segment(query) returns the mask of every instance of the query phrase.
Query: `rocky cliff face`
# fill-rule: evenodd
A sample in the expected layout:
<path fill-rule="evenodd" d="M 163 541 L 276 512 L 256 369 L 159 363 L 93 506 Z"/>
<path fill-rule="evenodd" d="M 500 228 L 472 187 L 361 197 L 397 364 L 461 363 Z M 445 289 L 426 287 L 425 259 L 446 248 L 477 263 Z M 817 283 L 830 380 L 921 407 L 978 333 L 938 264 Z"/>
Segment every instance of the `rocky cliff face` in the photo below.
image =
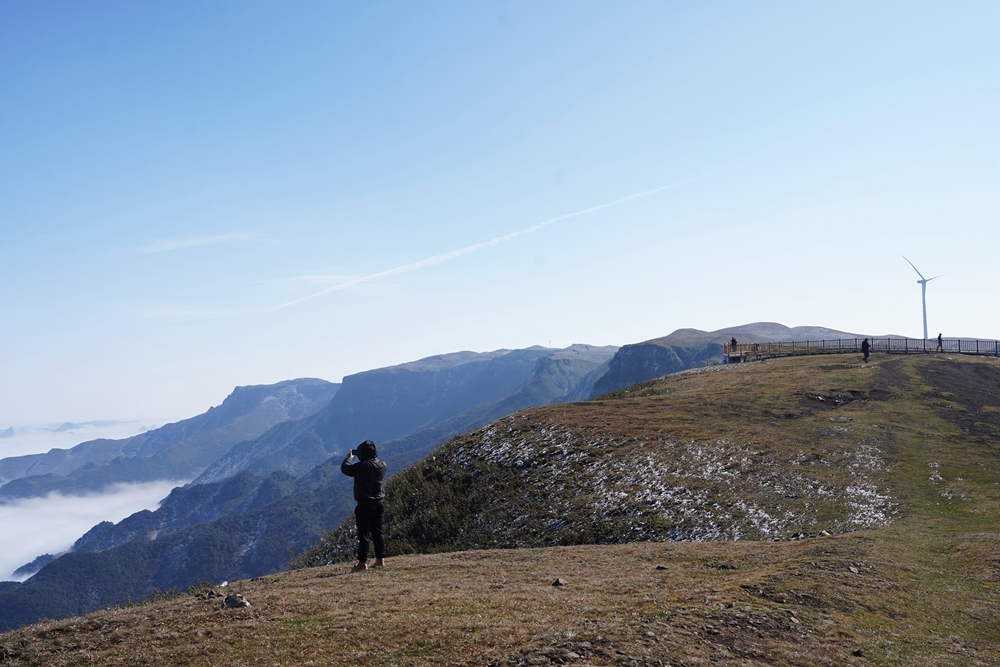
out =
<path fill-rule="evenodd" d="M 595 381 L 591 396 L 597 396 L 668 374 L 721 361 L 724 344 L 734 337 L 740 342 L 777 342 L 848 338 L 852 338 L 858 335 L 820 327 L 805 326 L 792 328 L 777 323 L 759 322 L 709 332 L 693 329 L 680 329 L 664 337 L 622 347 L 610 361 L 607 372 Z"/>
<path fill-rule="evenodd" d="M 427 451 L 449 437 L 525 407 L 562 401 L 591 392 L 594 371 L 607 362 L 618 348 L 576 345 L 560 350 L 537 347 L 520 350 L 501 350 L 482 354 L 464 352 L 427 358 L 416 362 L 366 372 L 344 378 L 343 387 L 325 409 L 310 417 L 280 424 L 258 438 L 237 444 L 196 479 L 195 483 L 215 482 L 247 469 L 261 476 L 279 469 L 299 475 L 335 452 L 344 453 L 367 438 L 376 441 L 387 460 L 404 465 L 415 460 L 414 453 Z"/>
<path fill-rule="evenodd" d="M 713 343 L 704 346 L 691 348 L 649 342 L 624 346 L 610 362 L 607 372 L 594 384 L 593 395 L 596 396 L 613 391 L 647 380 L 695 367 L 719 358 L 722 352 L 722 345 Z"/>

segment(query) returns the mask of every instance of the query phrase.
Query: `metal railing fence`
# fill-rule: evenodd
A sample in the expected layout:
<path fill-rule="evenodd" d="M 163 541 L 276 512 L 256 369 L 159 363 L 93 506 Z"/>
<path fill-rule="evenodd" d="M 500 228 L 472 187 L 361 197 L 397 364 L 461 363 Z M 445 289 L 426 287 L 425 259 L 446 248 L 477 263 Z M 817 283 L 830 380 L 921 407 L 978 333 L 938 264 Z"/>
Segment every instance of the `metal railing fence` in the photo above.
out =
<path fill-rule="evenodd" d="M 991 340 L 960 338 L 944 338 L 939 348 L 937 339 L 896 338 L 892 337 L 877 338 L 873 337 L 868 339 L 871 353 L 879 352 L 895 354 L 932 353 L 936 352 L 977 355 L 1000 356 L 1000 340 Z M 831 339 L 830 340 L 751 343 L 724 344 L 724 356 L 729 357 L 746 357 L 785 356 L 811 354 L 861 353 L 863 338 Z"/>

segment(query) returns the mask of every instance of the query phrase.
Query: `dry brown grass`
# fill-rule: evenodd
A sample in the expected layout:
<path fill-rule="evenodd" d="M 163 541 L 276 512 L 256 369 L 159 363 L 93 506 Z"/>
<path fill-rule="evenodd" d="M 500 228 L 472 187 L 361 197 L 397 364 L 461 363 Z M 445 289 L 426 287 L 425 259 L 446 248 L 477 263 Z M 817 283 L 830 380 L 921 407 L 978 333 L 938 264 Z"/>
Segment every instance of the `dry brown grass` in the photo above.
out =
<path fill-rule="evenodd" d="M 970 595 L 962 589 L 931 618 L 907 611 L 908 604 L 924 598 L 919 582 L 934 573 L 892 556 L 897 540 L 874 531 L 792 542 L 684 543 L 589 546 L 409 556 L 389 560 L 387 569 L 354 575 L 344 566 L 306 569 L 235 585 L 254 604 L 250 609 L 220 610 L 217 601 L 188 596 L 128 609 L 101 611 L 83 618 L 38 624 L 3 636 L 6 665 L 481 665 L 492 664 L 793 665 L 938 664 L 998 664 L 997 644 L 945 618 L 952 613 L 968 614 Z M 981 565 L 970 549 L 996 554 L 997 536 L 974 537 L 957 557 Z M 995 613 L 995 606 L 980 598 L 979 614 Z M 567 586 L 551 586 L 556 577 L 566 579 Z"/>
<path fill-rule="evenodd" d="M 216 602 L 186 597 L 138 608 L 100 612 L 81 619 L 41 624 L 4 637 L 9 664 L 96 664 L 316 665 L 325 664 L 394 665 L 425 664 L 544 664 L 551 662 L 670 664 L 683 658 L 686 664 L 864 664 L 851 654 L 866 643 L 851 627 L 862 596 L 897 585 L 886 577 L 885 564 L 873 556 L 871 538 L 853 536 L 790 543 L 638 544 L 414 556 L 392 559 L 387 570 L 351 575 L 345 567 L 316 568 L 243 583 L 240 588 L 254 606 L 244 610 L 220 610 Z M 557 576 L 567 580 L 566 587 L 551 586 Z"/>

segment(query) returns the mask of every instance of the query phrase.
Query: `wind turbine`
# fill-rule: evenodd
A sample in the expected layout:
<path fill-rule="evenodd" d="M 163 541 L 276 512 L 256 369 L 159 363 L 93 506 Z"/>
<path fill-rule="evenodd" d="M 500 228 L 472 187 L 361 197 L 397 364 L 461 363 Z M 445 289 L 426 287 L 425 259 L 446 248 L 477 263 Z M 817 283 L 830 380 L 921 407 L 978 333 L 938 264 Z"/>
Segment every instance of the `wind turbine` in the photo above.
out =
<path fill-rule="evenodd" d="M 916 268 L 905 256 L 902 256 L 918 274 L 921 278 L 917 282 L 921 285 L 922 291 L 923 321 L 923 336 L 924 340 L 928 340 L 928 334 L 926 308 L 926 284 L 932 280 L 948 274 L 942 274 L 926 280 L 923 275 Z"/>

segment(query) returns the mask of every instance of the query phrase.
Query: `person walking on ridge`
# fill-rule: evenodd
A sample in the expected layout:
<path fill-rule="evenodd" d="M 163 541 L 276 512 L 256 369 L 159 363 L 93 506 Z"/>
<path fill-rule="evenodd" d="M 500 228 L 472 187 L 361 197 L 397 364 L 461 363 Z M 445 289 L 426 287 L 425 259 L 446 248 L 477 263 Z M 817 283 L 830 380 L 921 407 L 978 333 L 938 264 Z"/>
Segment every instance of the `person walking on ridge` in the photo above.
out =
<path fill-rule="evenodd" d="M 940 332 L 937 338 L 937 351 L 942 351 L 943 353 L 943 340 L 942 335 Z"/>
<path fill-rule="evenodd" d="M 865 338 L 861 345 L 861 350 L 863 354 L 863 361 L 867 364 L 869 360 L 870 344 L 868 338 Z"/>
<path fill-rule="evenodd" d="M 368 558 L 369 544 L 373 542 L 375 557 L 374 567 L 384 566 L 385 550 L 385 542 L 382 527 L 384 511 L 384 480 L 387 466 L 385 462 L 377 458 L 376 444 L 372 441 L 366 440 L 357 447 L 357 463 L 351 463 L 355 457 L 355 450 L 351 449 L 341 466 L 341 473 L 354 478 L 353 489 L 354 497 L 358 504 L 355 510 L 358 542 L 357 563 L 351 571 L 364 571 L 368 569 Z"/>

